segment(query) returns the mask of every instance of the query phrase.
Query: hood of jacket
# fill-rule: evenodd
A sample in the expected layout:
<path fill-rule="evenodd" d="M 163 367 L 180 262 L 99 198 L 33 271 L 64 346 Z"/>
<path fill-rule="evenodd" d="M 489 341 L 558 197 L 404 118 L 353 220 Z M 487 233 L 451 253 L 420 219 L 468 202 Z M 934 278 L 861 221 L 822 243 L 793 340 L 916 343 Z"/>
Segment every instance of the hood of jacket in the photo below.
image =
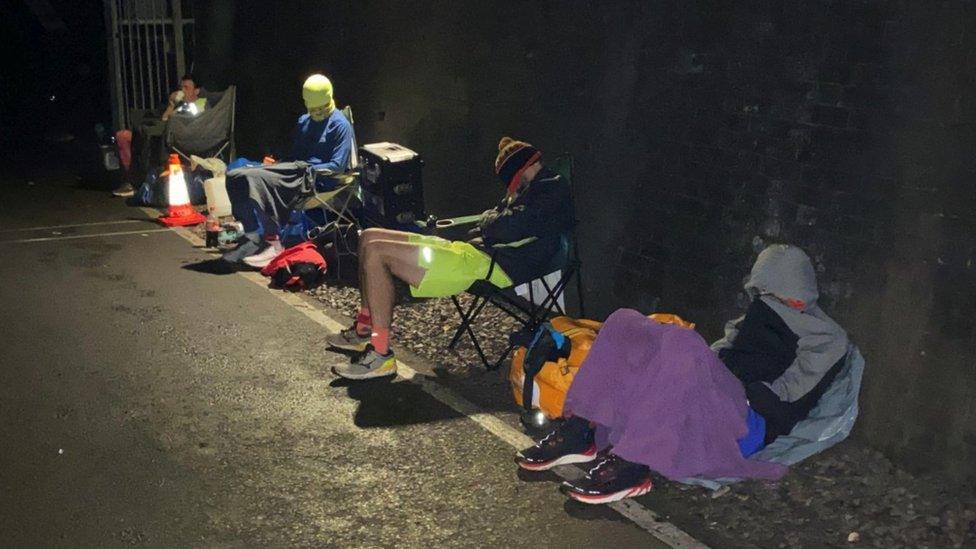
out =
<path fill-rule="evenodd" d="M 849 342 L 846 332 L 817 305 L 818 293 L 815 270 L 809 257 L 800 248 L 791 245 L 777 244 L 768 247 L 760 253 L 744 286 L 752 298 L 758 297 L 774 311 L 798 337 L 796 359 L 782 376 L 766 384 L 783 402 L 794 402 L 811 391 L 832 366 L 846 355 Z M 733 346 L 744 316 L 726 323 L 725 336 L 711 346 L 715 351 Z"/>
<path fill-rule="evenodd" d="M 817 285 L 815 270 L 810 259 L 804 251 L 795 246 L 783 244 L 770 245 L 760 253 L 744 286 L 750 297 L 761 296 L 775 296 L 796 310 L 805 311 L 815 307 L 819 296 Z"/>

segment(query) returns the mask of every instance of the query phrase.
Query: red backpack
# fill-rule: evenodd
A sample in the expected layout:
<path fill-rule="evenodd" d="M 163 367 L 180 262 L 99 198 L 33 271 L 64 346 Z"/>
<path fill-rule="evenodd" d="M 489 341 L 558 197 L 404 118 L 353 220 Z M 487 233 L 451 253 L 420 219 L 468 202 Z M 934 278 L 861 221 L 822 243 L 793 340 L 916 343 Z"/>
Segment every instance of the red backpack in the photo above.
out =
<path fill-rule="evenodd" d="M 270 277 L 272 286 L 283 289 L 295 291 L 311 289 L 323 283 L 327 269 L 326 261 L 313 241 L 306 241 L 295 246 L 285 249 L 261 270 L 262 275 Z"/>

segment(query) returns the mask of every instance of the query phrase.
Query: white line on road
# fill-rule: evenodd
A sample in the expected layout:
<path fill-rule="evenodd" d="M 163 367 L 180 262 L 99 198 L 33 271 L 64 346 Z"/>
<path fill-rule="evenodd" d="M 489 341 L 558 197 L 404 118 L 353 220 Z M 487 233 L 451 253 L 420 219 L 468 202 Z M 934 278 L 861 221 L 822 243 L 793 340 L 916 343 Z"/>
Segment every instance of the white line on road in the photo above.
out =
<path fill-rule="evenodd" d="M 436 399 L 472 420 L 494 436 L 518 450 L 534 444 L 532 439 L 493 415 L 480 410 L 478 406 L 445 387 L 417 373 L 413 368 L 398 360 L 398 376 L 415 384 Z M 676 549 L 701 549 L 707 546 L 662 518 L 659 514 L 632 499 L 610 503 L 608 506 L 665 544 Z M 282 291 L 268 292 L 331 332 L 336 333 L 345 327 L 342 323 L 328 315 L 324 310 L 312 306 L 298 295 Z M 564 479 L 571 480 L 578 478 L 584 474 L 578 468 L 570 466 L 557 467 L 554 472 Z M 256 272 L 240 271 L 236 273 L 251 282 L 267 289 L 268 285 L 267 279 Z M 203 240 L 186 228 L 173 228 L 174 232 L 196 246 L 204 246 Z M 149 215 L 158 215 L 154 210 L 143 208 Z"/>
<path fill-rule="evenodd" d="M 33 243 L 40 242 L 79 239 L 126 235 L 157 233 L 171 230 L 167 228 L 154 229 L 131 231 L 126 231 L 103 233 L 80 235 L 57 236 L 11 240 L 0 240 L 0 244 Z"/>
<path fill-rule="evenodd" d="M 108 221 L 83 223 L 62 225 L 46 226 L 36 227 L 18 228 L 0 229 L 0 233 L 7 232 L 25 232 L 43 230 L 81 227 L 105 225 L 140 223 L 145 223 L 150 220 L 138 220 L 128 219 L 130 220 Z"/>

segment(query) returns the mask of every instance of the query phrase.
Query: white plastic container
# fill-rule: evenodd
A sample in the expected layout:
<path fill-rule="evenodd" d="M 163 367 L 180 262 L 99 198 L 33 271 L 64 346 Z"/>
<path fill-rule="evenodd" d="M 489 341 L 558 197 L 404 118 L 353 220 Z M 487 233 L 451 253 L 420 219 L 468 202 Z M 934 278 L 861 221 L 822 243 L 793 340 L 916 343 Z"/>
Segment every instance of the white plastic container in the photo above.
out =
<path fill-rule="evenodd" d="M 215 177 L 204 180 L 204 188 L 206 196 L 208 212 L 217 217 L 221 217 L 230 216 L 232 212 L 229 197 L 227 193 L 225 181 L 225 177 L 223 174 Z"/>

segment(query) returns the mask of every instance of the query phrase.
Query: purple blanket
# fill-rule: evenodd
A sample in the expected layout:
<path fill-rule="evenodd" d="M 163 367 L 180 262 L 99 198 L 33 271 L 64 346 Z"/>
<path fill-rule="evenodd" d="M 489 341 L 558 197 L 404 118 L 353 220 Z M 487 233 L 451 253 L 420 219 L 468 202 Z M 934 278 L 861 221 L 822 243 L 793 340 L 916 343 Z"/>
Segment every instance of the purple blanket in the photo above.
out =
<path fill-rule="evenodd" d="M 741 383 L 722 363 L 697 332 L 677 326 L 660 324 L 633 310 L 621 309 L 611 315 L 601 329 L 586 360 L 576 376 L 567 395 L 564 412 L 596 422 L 597 445 L 612 444 L 614 453 L 625 460 L 644 464 L 666 477 L 674 480 L 697 476 L 712 478 L 726 477 L 778 479 L 788 470 L 782 465 L 743 458 L 736 441 L 746 434 L 747 399 Z"/>

